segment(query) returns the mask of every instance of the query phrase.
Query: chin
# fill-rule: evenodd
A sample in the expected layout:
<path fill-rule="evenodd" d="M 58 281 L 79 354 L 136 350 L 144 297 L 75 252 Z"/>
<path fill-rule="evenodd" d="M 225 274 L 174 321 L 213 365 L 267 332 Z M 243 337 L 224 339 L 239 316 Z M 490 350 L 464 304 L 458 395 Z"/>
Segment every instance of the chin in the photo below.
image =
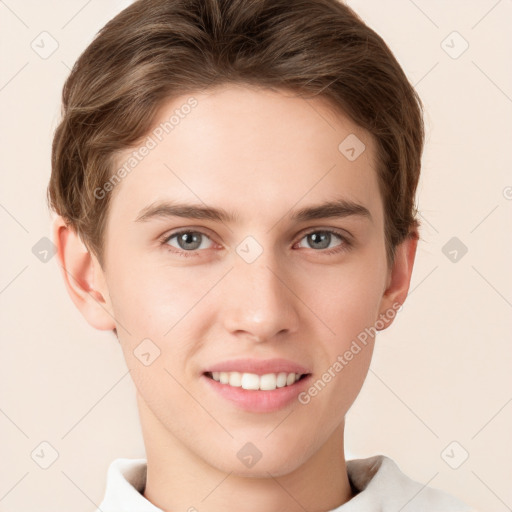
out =
<path fill-rule="evenodd" d="M 238 441 L 234 451 L 230 450 L 219 455 L 220 460 L 211 459 L 206 461 L 223 472 L 232 474 L 240 477 L 255 478 L 260 478 L 279 477 L 291 473 L 301 466 L 309 457 L 303 446 L 295 444 L 284 450 L 283 443 L 267 443 L 264 447 L 260 443 L 261 451 L 249 442 L 241 448 Z"/>

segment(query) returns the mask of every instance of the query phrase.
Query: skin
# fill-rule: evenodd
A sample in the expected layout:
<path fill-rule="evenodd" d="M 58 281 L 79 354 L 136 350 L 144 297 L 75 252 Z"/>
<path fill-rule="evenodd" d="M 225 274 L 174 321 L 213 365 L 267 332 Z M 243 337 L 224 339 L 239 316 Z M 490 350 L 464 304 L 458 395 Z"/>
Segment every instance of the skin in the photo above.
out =
<path fill-rule="evenodd" d="M 54 223 L 54 235 L 63 276 L 70 296 L 89 323 L 97 329 L 117 329 L 120 344 L 137 390 L 137 399 L 148 460 L 145 497 L 163 510 L 228 511 L 234 504 L 243 512 L 326 511 L 341 505 L 352 497 L 344 455 L 344 417 L 360 390 L 368 370 L 374 343 L 374 338 L 306 406 L 295 401 L 284 409 L 268 413 L 244 412 L 209 389 L 200 376 L 209 365 L 234 358 L 285 358 L 305 365 L 317 380 L 350 346 L 355 337 L 407 296 L 418 241 L 409 238 L 397 248 L 394 263 L 389 268 L 385 257 L 384 214 L 375 168 L 375 145 L 370 135 L 343 115 L 333 113 L 324 99 L 303 100 L 290 93 L 230 85 L 193 95 L 199 103 L 115 188 L 106 230 L 104 269 L 59 216 Z M 135 222 L 140 211 L 154 201 L 166 199 L 222 207 L 239 215 L 236 224 L 204 219 L 164 218 Z M 349 199 L 369 209 L 372 219 L 356 216 L 310 220 L 298 223 L 290 219 L 297 209 L 340 198 Z M 188 250 L 175 238 L 165 244 L 159 239 L 185 228 L 204 233 L 200 248 L 189 258 L 177 255 Z M 349 161 L 337 148 L 348 134 L 356 134 L 367 148 L 355 161 Z M 134 349 L 147 337 L 160 349 L 160 356 L 147 367 L 134 356 Z M 235 250 L 247 236 L 253 236 L 264 251 L 253 263 L 247 263 Z M 247 442 L 253 443 L 263 456 L 251 469 L 244 466 L 236 454 Z M 352 245 L 333 235 L 327 250 L 305 236 L 313 230 L 338 230 Z M 171 101 L 162 108 L 156 126 L 187 100 L 190 95 Z M 119 156 L 120 166 L 134 149 Z M 344 249 L 332 255 L 325 252 L 339 247 Z"/>

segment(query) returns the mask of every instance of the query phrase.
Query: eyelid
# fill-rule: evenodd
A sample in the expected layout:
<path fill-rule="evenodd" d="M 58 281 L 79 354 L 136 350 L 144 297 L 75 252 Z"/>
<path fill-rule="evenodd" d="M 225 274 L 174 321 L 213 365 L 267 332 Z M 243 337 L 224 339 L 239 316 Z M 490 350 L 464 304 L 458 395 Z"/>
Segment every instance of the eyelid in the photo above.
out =
<path fill-rule="evenodd" d="M 198 233 L 208 238 L 213 244 L 217 243 L 202 229 L 206 228 L 181 228 L 173 232 L 164 234 L 163 236 L 159 238 L 159 245 L 172 254 L 185 258 L 198 257 L 205 249 L 200 250 L 186 251 L 180 249 L 172 246 L 168 243 L 170 239 L 184 233 Z"/>
<path fill-rule="evenodd" d="M 187 232 L 197 232 L 203 234 L 214 241 L 212 235 L 212 231 L 202 226 L 200 227 L 189 226 L 189 227 L 178 228 L 174 231 L 168 232 L 159 237 L 158 240 L 162 242 L 168 241 L 172 237 Z M 316 227 L 306 228 L 297 235 L 298 241 L 309 234 L 323 231 L 332 232 L 350 241 L 352 239 L 352 235 L 345 230 L 332 227 Z"/>
<path fill-rule="evenodd" d="M 319 232 L 331 232 L 349 241 L 352 239 L 352 235 L 345 230 L 339 228 L 329 227 L 314 227 L 312 228 L 308 228 L 299 235 L 301 238 L 309 234 Z"/>
<path fill-rule="evenodd" d="M 192 232 L 195 233 L 200 233 L 204 235 L 213 240 L 214 236 L 211 230 L 203 226 L 198 227 L 192 226 L 184 226 L 186 227 L 177 228 L 174 230 L 169 231 L 158 237 L 158 241 L 164 242 L 168 240 L 172 237 L 184 233 Z"/>
<path fill-rule="evenodd" d="M 301 241 L 305 237 L 314 233 L 329 233 L 339 238 L 340 244 L 333 248 L 320 250 L 310 249 L 315 253 L 321 256 L 330 256 L 336 254 L 345 252 L 353 248 L 355 243 L 351 234 L 338 228 L 328 227 L 314 227 L 303 232 L 298 236 L 298 240 L 293 244 L 295 245 Z"/>
<path fill-rule="evenodd" d="M 341 238 L 341 244 L 336 248 L 313 251 L 319 254 L 329 255 L 333 252 L 347 250 L 353 245 L 353 238 L 351 234 L 338 228 L 330 227 L 309 227 L 298 234 L 296 240 L 293 244 L 294 246 L 298 243 L 305 237 L 312 233 L 325 232 L 331 233 Z M 186 257 L 197 256 L 206 249 L 189 251 L 184 251 L 171 246 L 168 243 L 170 239 L 184 233 L 198 233 L 210 239 L 214 244 L 218 244 L 210 234 L 210 229 L 203 227 L 196 227 L 191 226 L 187 227 L 178 228 L 174 231 L 166 233 L 159 238 L 160 245 L 167 245 L 166 249 L 173 253 Z"/>
<path fill-rule="evenodd" d="M 161 244 L 165 244 L 172 238 L 185 233 L 198 233 L 206 237 L 210 240 L 215 244 L 219 245 L 215 240 L 213 236 L 210 234 L 208 229 L 203 227 L 199 228 L 194 228 L 187 227 L 183 228 L 180 228 L 174 231 L 165 234 L 158 238 Z M 197 250 L 193 251 L 184 251 L 187 252 L 200 252 Z"/>

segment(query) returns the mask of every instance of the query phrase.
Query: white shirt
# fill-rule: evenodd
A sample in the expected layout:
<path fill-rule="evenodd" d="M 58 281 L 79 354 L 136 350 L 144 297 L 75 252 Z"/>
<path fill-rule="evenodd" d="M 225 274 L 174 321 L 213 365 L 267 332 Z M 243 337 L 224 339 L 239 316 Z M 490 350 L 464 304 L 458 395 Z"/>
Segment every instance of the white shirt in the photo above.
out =
<path fill-rule="evenodd" d="M 467 505 L 443 491 L 424 486 L 403 474 L 395 462 L 386 456 L 380 455 L 369 458 L 347 461 L 347 471 L 350 482 L 358 494 L 344 504 L 328 512 L 478 512 Z M 112 462 L 108 470 L 106 492 L 97 512 L 164 512 L 149 501 L 142 494 L 145 488 L 147 463 L 146 459 L 133 459 L 119 458 Z"/>

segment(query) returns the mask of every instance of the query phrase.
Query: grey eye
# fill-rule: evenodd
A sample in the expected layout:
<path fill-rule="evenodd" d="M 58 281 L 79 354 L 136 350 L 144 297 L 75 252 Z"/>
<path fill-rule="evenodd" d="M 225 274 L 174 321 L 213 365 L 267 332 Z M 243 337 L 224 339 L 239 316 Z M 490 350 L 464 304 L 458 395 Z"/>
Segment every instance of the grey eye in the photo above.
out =
<path fill-rule="evenodd" d="M 302 240 L 306 239 L 308 243 L 310 248 L 319 249 L 326 249 L 332 247 L 331 244 L 333 237 L 337 238 L 343 242 L 342 236 L 330 231 L 315 231 L 304 236 Z"/>
<path fill-rule="evenodd" d="M 172 235 L 167 239 L 166 243 L 178 249 L 186 251 L 193 251 L 202 248 L 209 248 L 202 246 L 205 239 L 208 240 L 210 239 L 204 234 L 200 232 L 194 231 L 183 231 Z M 176 239 L 178 246 L 170 243 L 172 239 Z"/>

